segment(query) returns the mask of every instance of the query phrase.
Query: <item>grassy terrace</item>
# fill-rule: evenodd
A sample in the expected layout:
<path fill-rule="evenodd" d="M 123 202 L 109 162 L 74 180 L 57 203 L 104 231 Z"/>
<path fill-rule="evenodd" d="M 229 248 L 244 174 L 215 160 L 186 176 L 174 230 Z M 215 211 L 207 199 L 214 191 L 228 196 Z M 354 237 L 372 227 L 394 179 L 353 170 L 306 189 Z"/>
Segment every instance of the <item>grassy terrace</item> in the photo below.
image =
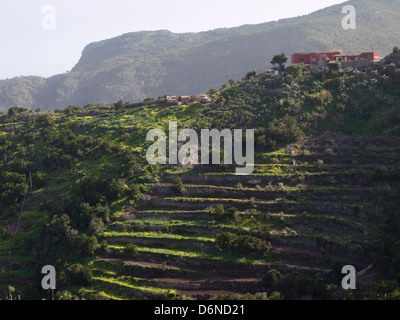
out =
<path fill-rule="evenodd" d="M 0 199 L 0 256 L 2 289 L 13 284 L 24 293 L 37 279 L 41 263 L 55 264 L 60 272 L 60 289 L 88 299 L 150 299 L 211 298 L 221 294 L 269 294 L 278 291 L 284 296 L 297 299 L 344 297 L 339 289 L 340 266 L 353 265 L 361 270 L 374 263 L 374 267 L 356 285 L 369 286 L 363 293 L 375 292 L 381 280 L 398 278 L 397 210 L 400 169 L 399 118 L 399 69 L 389 65 L 372 72 L 323 70 L 310 74 L 305 69 L 296 77 L 271 77 L 266 74 L 233 84 L 215 93 L 212 99 L 224 101 L 224 106 L 196 103 L 184 106 L 124 108 L 120 103 L 113 105 L 91 105 L 81 108 L 72 106 L 56 112 L 31 112 L 13 108 L 10 115 L 0 115 Z M 145 152 L 152 143 L 145 140 L 149 130 L 158 128 L 168 132 L 169 121 L 177 121 L 179 129 L 190 128 L 199 132 L 204 128 L 254 128 L 256 133 L 254 171 L 250 176 L 235 176 L 236 165 L 204 165 L 190 166 L 148 165 Z M 33 177 L 33 191 L 27 180 L 31 173 Z M 39 297 L 43 294 L 37 290 L 31 296 Z M 280 94 L 267 93 L 276 88 Z M 20 211 L 22 221 L 17 229 Z"/>
<path fill-rule="evenodd" d="M 165 233 L 149 232 L 120 232 L 112 231 L 110 232 L 103 232 L 99 237 L 110 238 L 130 238 L 153 239 L 176 240 L 188 241 L 192 241 L 206 243 L 214 242 L 215 239 L 209 235 L 195 236 L 187 236 L 176 234 Z"/>
<path fill-rule="evenodd" d="M 145 253 L 157 256 L 161 259 L 163 259 L 167 256 L 173 259 L 196 259 L 207 260 L 212 263 L 221 262 L 225 262 L 230 264 L 233 266 L 238 266 L 243 264 L 264 263 L 268 260 L 268 257 L 264 257 L 257 255 L 239 254 L 231 252 L 222 252 L 218 250 L 214 250 L 213 249 L 214 253 L 210 253 L 204 252 L 207 250 L 200 250 L 197 248 L 190 248 L 186 249 L 182 248 L 171 248 L 149 247 L 141 245 L 137 245 L 139 253 Z M 122 252 L 125 247 L 123 241 L 119 244 L 109 245 L 108 248 L 117 254 Z"/>
<path fill-rule="evenodd" d="M 380 215 L 381 205 L 394 200 L 394 193 L 390 185 L 376 182 L 373 186 L 354 177 L 377 177 L 379 170 L 388 172 L 393 169 L 392 165 L 384 164 L 364 163 L 356 167 L 350 163 L 333 164 L 323 161 L 292 163 L 296 156 L 281 151 L 268 157 L 277 157 L 280 163 L 270 164 L 256 164 L 254 174 L 245 180 L 234 175 L 234 171 L 214 170 L 210 168 L 168 169 L 166 177 L 157 184 L 146 184 L 152 198 L 143 202 L 131 219 L 117 219 L 100 236 L 108 242 L 109 253 L 115 261 L 106 261 L 101 257 L 92 265 L 96 275 L 96 285 L 101 282 L 109 285 L 108 290 L 97 293 L 107 298 L 127 298 L 126 294 L 129 290 L 140 297 L 148 290 L 157 295 L 185 297 L 184 291 L 174 290 L 174 280 L 158 286 L 154 278 L 182 277 L 196 282 L 206 269 L 215 269 L 215 275 L 245 273 L 252 267 L 271 264 L 283 270 L 293 263 L 304 269 L 311 268 L 329 270 L 331 265 L 339 260 L 362 267 L 373 261 L 373 250 L 377 247 L 382 236 Z M 272 244 L 273 249 L 268 256 L 217 249 L 215 239 L 222 231 L 267 238 Z M 222 204 L 224 209 L 234 207 L 238 209 L 233 220 L 222 220 L 216 217 L 213 209 Z M 124 258 L 124 249 L 129 242 L 136 244 L 138 255 L 131 259 Z M 172 179 L 181 176 L 187 195 L 182 195 L 174 191 Z M 256 269 L 255 277 L 249 290 L 255 293 L 262 282 L 260 269 Z M 210 287 L 198 287 L 192 297 L 201 297 Z M 139 275 L 137 279 L 123 277 L 127 275 L 132 276 Z M 210 180 L 201 179 L 208 176 L 215 177 Z M 398 152 L 400 148 L 394 148 L 392 152 Z M 316 159 L 322 155 L 312 154 Z M 257 182 L 251 179 L 263 178 Z M 316 177 L 311 181 L 306 177 Z M 200 266 L 210 266 L 202 270 Z M 285 180 L 267 180 L 277 178 Z"/>
<path fill-rule="evenodd" d="M 95 276 L 94 279 L 97 282 L 105 283 L 109 285 L 114 285 L 119 288 L 123 288 L 128 289 L 128 292 L 141 296 L 147 296 L 148 294 L 160 296 L 164 297 L 171 295 L 175 295 L 175 290 L 171 289 L 164 289 L 145 285 L 146 280 L 139 279 L 130 277 L 122 277 L 116 278 L 104 276 Z"/>

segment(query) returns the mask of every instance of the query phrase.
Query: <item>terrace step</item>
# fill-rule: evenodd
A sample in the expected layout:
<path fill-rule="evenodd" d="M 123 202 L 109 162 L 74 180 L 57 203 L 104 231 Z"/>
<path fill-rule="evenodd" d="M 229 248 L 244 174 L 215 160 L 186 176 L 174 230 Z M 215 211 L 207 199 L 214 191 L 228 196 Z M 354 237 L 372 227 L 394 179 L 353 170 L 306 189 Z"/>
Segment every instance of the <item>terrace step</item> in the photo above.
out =
<path fill-rule="evenodd" d="M 377 186 L 385 182 L 372 173 L 355 172 L 354 170 L 347 173 L 337 172 L 339 173 L 312 173 L 304 174 L 300 173 L 296 174 L 257 175 L 243 176 L 233 174 L 170 174 L 165 177 L 165 182 L 171 182 L 178 177 L 181 178 L 184 184 L 195 185 L 208 185 L 234 187 L 239 183 L 246 187 L 266 186 L 270 183 L 274 185 L 282 183 L 286 186 L 295 186 L 299 184 L 318 186 L 336 186 L 340 185 L 345 186 L 353 186 L 358 187 L 363 186 L 368 187 Z"/>
<path fill-rule="evenodd" d="M 122 236 L 120 237 L 103 237 L 102 239 L 106 240 L 109 244 L 116 243 L 120 243 L 140 245 L 155 247 L 162 247 L 166 246 L 170 247 L 193 248 L 201 248 L 208 243 L 199 240 L 193 239 L 181 239 L 155 238 L 139 238 L 141 237 L 134 238 L 126 237 Z"/>
<path fill-rule="evenodd" d="M 382 203 L 391 200 L 387 195 L 388 188 L 381 192 L 370 188 L 350 189 L 334 189 L 316 189 L 306 188 L 302 190 L 293 190 L 271 191 L 264 189 L 260 190 L 250 189 L 243 189 L 228 187 L 219 187 L 207 185 L 201 185 L 197 186 L 189 185 L 184 185 L 187 197 L 204 198 L 224 198 L 247 199 L 254 198 L 257 200 L 273 200 L 284 197 L 289 200 L 302 201 L 302 197 L 307 201 L 321 201 L 356 202 L 369 201 L 373 199 L 374 203 Z M 178 196 L 174 190 L 172 184 L 158 184 L 153 187 L 152 194 L 159 196 Z"/>
<path fill-rule="evenodd" d="M 373 220 L 378 218 L 378 214 L 370 215 L 364 207 L 367 204 L 357 203 L 338 203 L 321 202 L 314 201 L 310 203 L 300 203 L 292 201 L 285 201 L 283 198 L 282 201 L 251 201 L 247 199 L 221 198 L 200 198 L 180 197 L 182 198 L 147 197 L 146 199 L 142 199 L 141 204 L 145 207 L 162 208 L 166 208 L 178 210 L 203 210 L 221 205 L 223 205 L 225 208 L 234 207 L 239 210 L 251 209 L 256 207 L 259 210 L 271 212 L 279 212 L 283 211 L 287 213 L 296 213 L 311 212 L 321 214 L 325 214 L 349 216 L 361 218 L 367 220 Z M 374 208 L 379 211 L 379 208 Z"/>
<path fill-rule="evenodd" d="M 207 225 L 208 220 L 204 220 L 204 226 L 185 225 L 181 225 L 177 226 L 167 224 L 163 226 L 155 225 L 141 225 L 121 224 L 110 227 L 110 230 L 122 231 L 127 230 L 131 232 L 170 232 L 182 234 L 186 233 L 189 234 L 216 234 L 230 231 L 234 228 L 230 227 L 211 227 Z"/>
<path fill-rule="evenodd" d="M 189 209 L 189 210 L 164 211 L 146 210 L 148 211 L 142 210 L 134 214 L 131 218 L 125 219 L 120 219 L 120 221 L 125 221 L 141 219 L 142 220 L 156 218 L 168 220 L 190 219 L 197 220 L 201 219 L 202 220 L 209 220 L 213 217 L 210 213 L 203 210 L 194 211 Z"/>
<path fill-rule="evenodd" d="M 206 278 L 199 280 L 194 281 L 192 280 L 177 279 L 163 278 L 154 279 L 148 284 L 162 288 L 175 288 L 179 291 L 191 291 L 193 290 L 201 292 L 208 291 L 217 291 L 221 290 L 231 292 L 240 293 L 244 294 L 249 292 L 252 293 L 260 292 L 264 287 L 262 283 L 262 277 L 258 278 L 220 278 L 222 279 L 214 278 Z"/>

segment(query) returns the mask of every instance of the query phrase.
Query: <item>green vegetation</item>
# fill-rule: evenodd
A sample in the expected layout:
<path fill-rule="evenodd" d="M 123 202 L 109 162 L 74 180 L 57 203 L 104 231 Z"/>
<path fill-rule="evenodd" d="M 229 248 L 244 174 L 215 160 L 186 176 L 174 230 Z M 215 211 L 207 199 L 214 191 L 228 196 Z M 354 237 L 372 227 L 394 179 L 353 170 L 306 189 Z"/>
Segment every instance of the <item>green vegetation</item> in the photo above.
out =
<path fill-rule="evenodd" d="M 282 52 L 281 54 L 275 55 L 270 63 L 273 65 L 278 65 L 280 66 L 286 63 L 288 59 L 285 54 L 285 53 Z"/>
<path fill-rule="evenodd" d="M 399 209 L 400 153 L 399 140 L 400 126 L 399 107 L 400 103 L 399 68 L 392 63 L 379 65 L 370 71 L 321 69 L 311 73 L 306 69 L 292 67 L 286 76 L 273 76 L 267 73 L 249 77 L 215 92 L 212 99 L 225 102 L 220 106 L 198 103 L 164 108 L 154 105 L 126 109 L 123 102 L 107 105 L 93 105 L 82 108 L 71 106 L 62 112 L 29 111 L 17 109 L 0 117 L 0 265 L 3 271 L 0 286 L 1 296 L 9 296 L 9 284 L 13 287 L 12 297 L 41 299 L 47 294 L 29 285 L 40 281 L 40 268 L 45 264 L 54 265 L 59 272 L 57 299 L 176 299 L 199 298 L 286 299 L 314 298 L 319 299 L 397 299 L 399 286 Z M 145 155 L 150 143 L 145 140 L 148 129 L 159 128 L 167 132 L 170 120 L 177 120 L 179 128 L 191 128 L 199 132 L 204 128 L 256 128 L 256 162 L 253 176 L 235 176 L 233 165 L 177 167 L 146 164 Z M 360 279 L 360 289 L 353 297 L 340 290 L 340 266 L 354 264 L 359 271 L 374 263 L 368 282 Z M 225 296 L 211 295 L 214 286 L 231 293 Z M 388 57 L 395 60 L 398 52 Z"/>
<path fill-rule="evenodd" d="M 271 248 L 271 244 L 267 242 L 256 237 L 245 235 L 247 236 L 242 236 L 229 233 L 222 233 L 217 236 L 215 243 L 216 246 L 221 249 L 230 249 L 235 251 L 247 253 L 248 252 L 252 252 L 257 253 L 262 255 L 266 255 L 270 252 Z"/>

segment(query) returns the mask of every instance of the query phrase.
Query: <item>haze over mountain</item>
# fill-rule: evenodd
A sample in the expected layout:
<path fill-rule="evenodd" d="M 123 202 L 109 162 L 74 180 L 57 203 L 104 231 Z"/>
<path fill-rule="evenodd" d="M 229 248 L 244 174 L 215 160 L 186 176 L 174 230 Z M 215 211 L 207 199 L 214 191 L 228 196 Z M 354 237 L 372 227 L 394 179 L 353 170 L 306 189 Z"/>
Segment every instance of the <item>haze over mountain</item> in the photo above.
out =
<path fill-rule="evenodd" d="M 263 72 L 269 66 L 269 62 L 274 54 L 284 52 L 289 57 L 291 52 L 337 50 L 347 52 L 379 51 L 384 55 L 389 53 L 400 37 L 400 0 L 354 0 L 346 3 L 330 7 L 305 16 L 254 25 L 247 25 L 235 28 L 227 28 L 197 33 L 175 34 L 166 30 L 128 33 L 115 38 L 89 44 L 83 51 L 81 59 L 69 73 L 61 74 L 49 78 L 35 77 L 21 77 L 0 81 L 0 106 L 14 106 L 47 109 L 63 108 L 69 105 L 84 105 L 94 103 L 110 103 L 121 100 L 133 102 L 142 100 L 147 97 L 157 97 L 165 94 L 176 95 L 197 94 L 208 90 L 212 87 L 218 88 L 230 78 L 238 80 L 249 71 Z M 342 9 L 347 3 L 355 6 L 357 13 L 357 21 L 356 30 L 343 30 L 342 25 L 343 14 Z"/>

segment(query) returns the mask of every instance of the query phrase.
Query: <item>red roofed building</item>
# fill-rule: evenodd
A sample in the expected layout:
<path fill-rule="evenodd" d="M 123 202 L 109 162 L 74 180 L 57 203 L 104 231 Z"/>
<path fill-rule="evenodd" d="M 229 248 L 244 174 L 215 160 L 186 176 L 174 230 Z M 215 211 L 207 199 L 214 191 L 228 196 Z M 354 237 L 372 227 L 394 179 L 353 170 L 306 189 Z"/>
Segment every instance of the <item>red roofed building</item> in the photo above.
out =
<path fill-rule="evenodd" d="M 324 64 L 342 60 L 346 62 L 351 61 L 368 60 L 373 62 L 381 60 L 381 53 L 377 52 L 364 52 L 360 54 L 344 54 L 340 52 L 316 52 L 312 53 L 292 53 L 291 58 L 291 63 L 293 64 L 316 65 L 326 63 Z"/>

